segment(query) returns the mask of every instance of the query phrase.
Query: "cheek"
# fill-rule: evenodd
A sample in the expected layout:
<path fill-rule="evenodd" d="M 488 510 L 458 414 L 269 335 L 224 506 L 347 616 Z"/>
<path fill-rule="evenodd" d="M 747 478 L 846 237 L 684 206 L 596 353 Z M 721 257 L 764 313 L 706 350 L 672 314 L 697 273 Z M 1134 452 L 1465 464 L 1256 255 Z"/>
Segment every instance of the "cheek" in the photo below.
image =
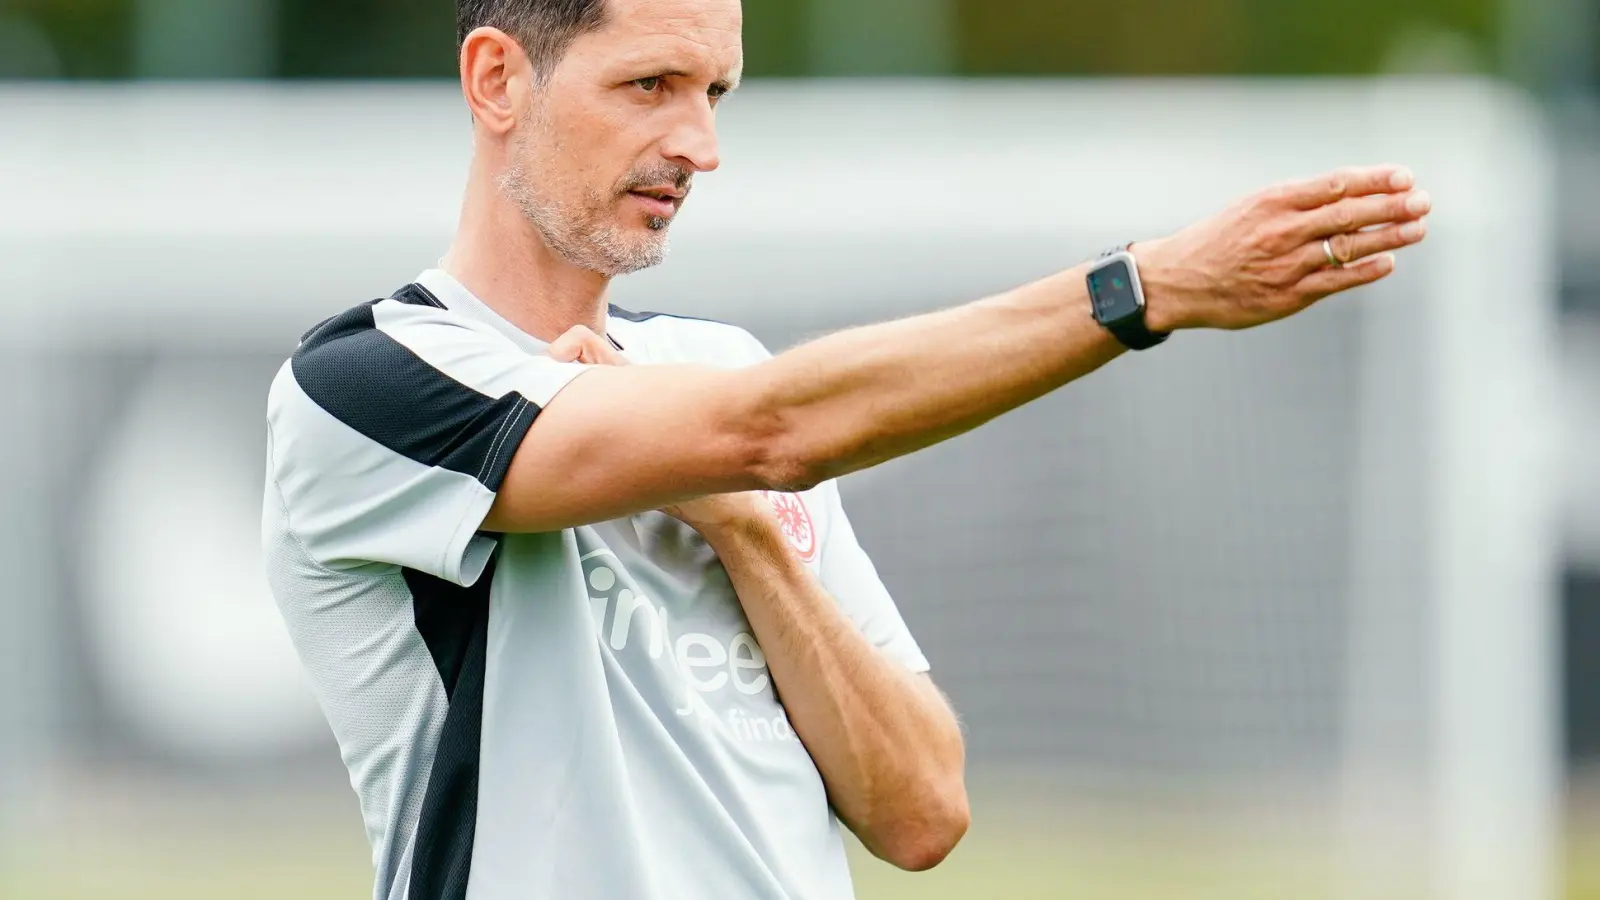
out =
<path fill-rule="evenodd" d="M 554 179 L 581 186 L 589 192 L 610 195 L 629 171 L 630 161 L 621 151 L 618 131 L 609 123 L 590 121 L 575 123 L 563 132 L 546 167 L 548 174 Z"/>
<path fill-rule="evenodd" d="M 516 147 L 517 162 L 529 189 L 536 195 L 568 204 L 589 198 L 593 193 L 595 176 L 581 148 L 575 148 L 570 142 L 571 134 L 547 126 Z"/>
<path fill-rule="evenodd" d="M 574 91 L 548 106 L 541 139 L 542 157 L 529 171 L 547 184 L 546 189 L 570 200 L 580 199 L 589 207 L 609 207 L 620 203 L 617 187 L 634 172 L 662 162 L 656 150 L 670 115 L 665 104 L 654 107 L 629 102 L 624 95 L 607 93 L 580 95 Z"/>

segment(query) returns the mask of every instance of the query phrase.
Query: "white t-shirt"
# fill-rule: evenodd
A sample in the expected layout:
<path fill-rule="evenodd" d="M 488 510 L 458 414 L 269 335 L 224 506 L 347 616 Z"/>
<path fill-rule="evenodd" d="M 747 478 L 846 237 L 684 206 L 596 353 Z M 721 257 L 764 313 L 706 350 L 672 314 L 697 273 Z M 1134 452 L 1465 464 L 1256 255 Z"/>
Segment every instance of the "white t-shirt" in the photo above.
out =
<path fill-rule="evenodd" d="M 543 344 L 506 322 L 441 270 L 431 270 L 391 298 L 357 306 L 312 330 L 271 385 L 263 537 L 272 588 L 351 772 L 373 851 L 377 898 L 681 900 L 760 898 L 835 900 L 853 895 L 840 833 L 820 776 L 786 719 L 758 646 L 722 565 L 698 533 L 658 511 L 553 533 L 501 536 L 479 531 L 514 453 L 543 406 L 587 367 L 550 360 Z M 799 494 L 768 494 L 795 549 L 869 641 L 915 672 L 927 664 L 846 519 L 835 483 Z M 768 356 L 746 331 L 720 323 L 611 308 L 606 332 L 632 364 L 693 363 L 742 368 Z"/>

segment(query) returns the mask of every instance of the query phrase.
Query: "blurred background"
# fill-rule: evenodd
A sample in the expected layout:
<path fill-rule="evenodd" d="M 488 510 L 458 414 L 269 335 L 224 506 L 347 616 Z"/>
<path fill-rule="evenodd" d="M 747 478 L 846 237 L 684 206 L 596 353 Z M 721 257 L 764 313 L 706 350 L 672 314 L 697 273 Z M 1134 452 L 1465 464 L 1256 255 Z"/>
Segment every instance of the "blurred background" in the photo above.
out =
<path fill-rule="evenodd" d="M 1351 162 L 1406 161 L 1436 197 L 1431 236 L 1384 285 L 1257 334 L 1188 334 L 958 440 L 845 481 L 852 519 L 968 727 L 975 826 L 960 850 L 934 873 L 907 876 L 857 853 L 859 895 L 872 898 L 1600 898 L 1600 9 L 1596 0 L 1085 0 L 745 0 L 748 85 L 721 111 L 725 168 L 696 186 L 666 267 L 618 282 L 617 303 L 731 319 L 779 348 L 832 328 L 941 306 L 1050 272 L 1114 243 L 1179 227 L 1253 187 Z M 453 227 L 470 135 L 454 84 L 454 4 L 437 0 L 0 0 L 0 615 L 0 898 L 365 897 L 370 862 L 353 793 L 266 591 L 257 544 L 265 387 L 305 327 L 404 283 L 442 254 Z"/>

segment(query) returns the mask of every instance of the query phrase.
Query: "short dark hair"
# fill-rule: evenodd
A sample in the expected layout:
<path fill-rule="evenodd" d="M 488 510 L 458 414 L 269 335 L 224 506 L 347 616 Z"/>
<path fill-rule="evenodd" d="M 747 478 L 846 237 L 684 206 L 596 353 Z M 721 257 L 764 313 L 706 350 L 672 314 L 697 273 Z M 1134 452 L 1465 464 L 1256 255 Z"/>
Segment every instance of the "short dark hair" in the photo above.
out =
<path fill-rule="evenodd" d="M 458 49 L 473 30 L 484 26 L 497 28 L 514 38 L 521 44 L 539 75 L 548 75 L 573 41 L 582 34 L 598 29 L 606 22 L 605 0 L 457 0 Z"/>

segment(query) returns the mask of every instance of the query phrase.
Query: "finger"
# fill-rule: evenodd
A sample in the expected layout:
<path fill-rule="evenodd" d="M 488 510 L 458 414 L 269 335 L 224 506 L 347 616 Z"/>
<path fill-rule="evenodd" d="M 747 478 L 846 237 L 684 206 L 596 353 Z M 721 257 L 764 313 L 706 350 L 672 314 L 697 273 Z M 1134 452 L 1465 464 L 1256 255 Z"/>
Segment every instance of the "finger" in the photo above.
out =
<path fill-rule="evenodd" d="M 559 362 L 573 362 L 578 360 L 582 352 L 582 348 L 576 342 L 559 339 L 551 344 L 546 351 L 549 357 Z"/>
<path fill-rule="evenodd" d="M 1407 167 L 1395 165 L 1346 168 L 1303 181 L 1287 183 L 1276 190 L 1276 195 L 1293 208 L 1309 210 L 1330 204 L 1345 198 L 1389 193 L 1411 189 L 1415 182 L 1415 177 Z"/>
<path fill-rule="evenodd" d="M 613 346 L 608 338 L 595 336 L 593 341 L 586 345 L 587 357 L 586 362 L 598 365 L 611 365 L 615 366 L 628 365 L 628 360 Z"/>
<path fill-rule="evenodd" d="M 604 357 L 606 351 L 610 349 L 601 338 L 586 326 L 578 325 L 570 329 L 550 344 L 547 352 L 552 358 L 565 362 L 577 361 L 592 364 L 602 364 L 608 362 Z"/>
<path fill-rule="evenodd" d="M 1353 232 L 1375 225 L 1415 220 L 1431 211 L 1431 197 L 1425 190 L 1400 194 L 1370 196 L 1348 199 L 1299 215 L 1291 231 L 1299 238 L 1309 241 Z"/>
<path fill-rule="evenodd" d="M 1303 293 L 1314 300 L 1376 282 L 1392 273 L 1395 267 L 1395 256 L 1391 253 L 1384 253 L 1376 256 L 1371 256 L 1343 268 L 1324 268 L 1303 278 L 1297 287 Z"/>
<path fill-rule="evenodd" d="M 1347 234 L 1338 234 L 1328 238 L 1329 247 L 1338 261 L 1346 265 L 1372 255 L 1405 247 L 1419 242 L 1425 238 L 1427 231 L 1425 219 L 1397 225 Z M 1304 275 L 1330 266 L 1322 241 L 1318 240 L 1306 245 L 1300 252 L 1299 271 Z"/>
<path fill-rule="evenodd" d="M 548 346 L 547 352 L 550 357 L 558 361 L 565 362 L 577 361 L 583 353 L 583 338 L 579 332 L 582 326 L 577 326 L 564 333 Z"/>

